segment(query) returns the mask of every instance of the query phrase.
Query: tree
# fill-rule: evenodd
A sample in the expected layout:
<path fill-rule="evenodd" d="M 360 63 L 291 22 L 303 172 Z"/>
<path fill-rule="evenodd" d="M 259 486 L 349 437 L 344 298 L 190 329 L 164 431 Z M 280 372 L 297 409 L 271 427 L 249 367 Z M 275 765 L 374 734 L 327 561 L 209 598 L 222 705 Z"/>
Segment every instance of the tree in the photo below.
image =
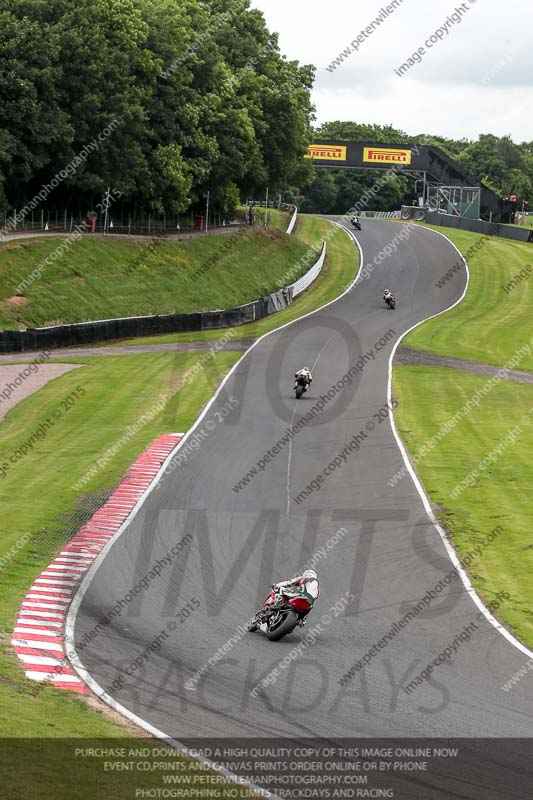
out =
<path fill-rule="evenodd" d="M 89 207 L 111 186 L 118 188 L 129 208 L 183 210 L 190 205 L 202 205 L 207 189 L 212 193 L 214 207 L 224 213 L 234 205 L 236 190 L 246 195 L 270 186 L 273 192 L 291 183 L 310 181 L 311 167 L 302 159 L 310 138 L 312 67 L 303 67 L 280 56 L 276 36 L 270 33 L 261 12 L 249 8 L 249 0 L 84 0 L 0 0 L 0 46 L 6 70 L 0 77 L 0 100 L 8 118 L 0 124 L 0 193 L 5 185 L 5 202 L 22 203 L 89 147 L 89 152 L 63 180 L 53 196 L 58 204 Z"/>
<path fill-rule="evenodd" d="M 0 50 L 2 62 L 0 73 L 0 106 L 2 113 L 0 132 L 0 165 L 2 189 L 6 186 L 10 202 L 15 205 L 23 205 L 26 198 L 26 187 L 32 176 L 48 164 L 54 151 L 73 138 L 73 132 L 68 113 L 62 108 L 56 70 L 60 50 L 58 38 L 54 31 L 26 17 L 18 18 L 10 9 L 11 5 L 4 2 L 0 5 Z M 0 201 L 5 208 L 7 200 L 2 191 Z"/>
<path fill-rule="evenodd" d="M 337 205 L 338 186 L 335 177 L 330 169 L 325 169 L 315 168 L 313 181 L 306 191 L 299 210 L 305 213 L 335 213 Z"/>

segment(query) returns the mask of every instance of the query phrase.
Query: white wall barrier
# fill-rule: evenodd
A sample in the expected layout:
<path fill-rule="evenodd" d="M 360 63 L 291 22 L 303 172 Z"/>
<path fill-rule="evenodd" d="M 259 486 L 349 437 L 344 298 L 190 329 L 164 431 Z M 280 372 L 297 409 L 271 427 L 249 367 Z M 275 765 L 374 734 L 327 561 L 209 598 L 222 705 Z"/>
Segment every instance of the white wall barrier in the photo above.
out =
<path fill-rule="evenodd" d="M 324 242 L 320 256 L 318 260 L 308 272 L 298 280 L 287 288 L 291 293 L 292 299 L 305 290 L 316 278 L 321 272 L 324 262 L 326 254 L 326 242 Z"/>
<path fill-rule="evenodd" d="M 297 219 L 298 209 L 295 205 L 294 208 L 294 212 L 291 219 L 288 227 L 286 231 L 286 233 L 290 235 L 293 231 Z"/>

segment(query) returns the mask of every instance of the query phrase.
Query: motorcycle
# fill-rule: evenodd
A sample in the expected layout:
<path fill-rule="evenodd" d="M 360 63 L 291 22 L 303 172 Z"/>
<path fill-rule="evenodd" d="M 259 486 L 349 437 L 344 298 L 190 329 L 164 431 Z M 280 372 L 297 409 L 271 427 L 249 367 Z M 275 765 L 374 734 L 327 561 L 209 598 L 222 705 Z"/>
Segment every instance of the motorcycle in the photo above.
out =
<path fill-rule="evenodd" d="M 357 230 L 361 231 L 362 229 L 361 224 L 359 220 L 351 220 L 351 222 L 354 228 Z"/>
<path fill-rule="evenodd" d="M 296 399 L 301 399 L 302 395 L 307 391 L 308 385 L 307 380 L 303 377 L 298 377 L 294 386 L 295 394 Z"/>
<path fill-rule="evenodd" d="M 396 305 L 395 297 L 391 295 L 384 297 L 384 299 L 388 307 L 389 308 L 393 310 L 395 309 Z"/>
<path fill-rule="evenodd" d="M 255 616 L 248 622 L 248 632 L 254 632 L 260 629 L 270 641 L 278 641 L 286 635 L 292 632 L 297 625 L 302 622 L 303 618 L 311 607 L 311 602 L 305 597 L 300 595 L 294 596 L 286 594 L 273 586 L 270 593 Z"/>

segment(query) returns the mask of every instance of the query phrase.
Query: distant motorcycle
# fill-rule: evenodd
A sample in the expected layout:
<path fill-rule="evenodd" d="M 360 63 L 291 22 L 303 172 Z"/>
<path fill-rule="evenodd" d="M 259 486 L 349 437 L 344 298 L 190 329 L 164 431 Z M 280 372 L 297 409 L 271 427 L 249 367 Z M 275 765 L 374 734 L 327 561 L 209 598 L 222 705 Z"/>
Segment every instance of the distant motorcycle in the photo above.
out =
<path fill-rule="evenodd" d="M 389 296 L 384 296 L 384 299 L 387 305 L 390 309 L 394 310 L 396 306 L 396 301 L 394 296 L 392 295 L 387 295 Z"/>
<path fill-rule="evenodd" d="M 270 641 L 278 641 L 286 635 L 292 632 L 310 609 L 312 603 L 305 597 L 300 595 L 294 596 L 287 594 L 273 586 L 272 590 L 257 613 L 248 624 L 249 632 L 262 631 Z"/>
<path fill-rule="evenodd" d="M 354 228 L 357 230 L 361 231 L 362 229 L 361 224 L 359 220 L 353 220 L 352 218 L 351 222 Z"/>
<path fill-rule="evenodd" d="M 308 382 L 303 376 L 296 378 L 296 382 L 294 387 L 296 399 L 301 399 L 302 395 L 307 391 L 308 386 Z"/>

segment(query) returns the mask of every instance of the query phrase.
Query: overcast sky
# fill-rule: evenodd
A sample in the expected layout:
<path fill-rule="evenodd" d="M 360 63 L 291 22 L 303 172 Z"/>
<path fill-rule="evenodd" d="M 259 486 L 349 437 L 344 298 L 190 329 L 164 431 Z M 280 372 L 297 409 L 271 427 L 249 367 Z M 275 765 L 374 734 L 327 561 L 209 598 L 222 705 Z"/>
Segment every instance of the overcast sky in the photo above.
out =
<path fill-rule="evenodd" d="M 288 58 L 314 64 L 317 69 L 313 98 L 316 106 L 318 123 L 330 120 L 352 120 L 362 123 L 390 124 L 410 134 L 427 133 L 455 138 L 475 139 L 481 133 L 510 134 L 516 142 L 533 141 L 533 0 L 466 0 L 462 3 L 445 0 L 396 0 L 399 6 L 332 73 L 326 69 L 392 0 L 251 0 L 251 5 L 264 13 L 269 29 L 279 33 L 281 50 Z M 443 39 L 429 48 L 424 44 L 457 8 L 466 7 L 460 22 L 448 26 L 448 33 L 442 32 Z M 422 58 L 400 78 L 395 72 L 421 46 L 425 51 Z"/>

